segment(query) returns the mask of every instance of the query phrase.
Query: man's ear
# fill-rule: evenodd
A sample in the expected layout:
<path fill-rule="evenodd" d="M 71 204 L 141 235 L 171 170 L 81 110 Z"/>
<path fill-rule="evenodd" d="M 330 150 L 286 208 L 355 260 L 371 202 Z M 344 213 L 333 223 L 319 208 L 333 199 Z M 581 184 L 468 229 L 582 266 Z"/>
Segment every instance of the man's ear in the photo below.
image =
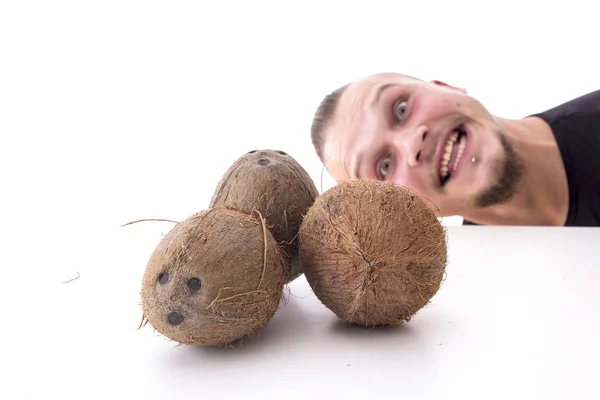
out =
<path fill-rule="evenodd" d="M 460 91 L 464 93 L 467 93 L 466 89 L 462 88 L 458 88 L 441 81 L 437 80 L 432 80 L 432 84 L 433 83 L 437 85 L 446 87 L 451 89 Z"/>

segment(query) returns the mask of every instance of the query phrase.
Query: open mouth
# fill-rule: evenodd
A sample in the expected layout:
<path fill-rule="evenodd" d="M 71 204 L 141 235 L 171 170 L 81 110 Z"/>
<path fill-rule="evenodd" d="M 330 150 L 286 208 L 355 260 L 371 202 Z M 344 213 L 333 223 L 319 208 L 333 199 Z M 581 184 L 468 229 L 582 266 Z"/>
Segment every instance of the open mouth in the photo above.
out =
<path fill-rule="evenodd" d="M 444 186 L 456 171 L 467 143 L 467 133 L 464 125 L 460 125 L 456 128 L 455 128 L 449 136 L 441 155 L 441 160 L 439 164 L 439 170 L 438 172 L 441 186 Z"/>

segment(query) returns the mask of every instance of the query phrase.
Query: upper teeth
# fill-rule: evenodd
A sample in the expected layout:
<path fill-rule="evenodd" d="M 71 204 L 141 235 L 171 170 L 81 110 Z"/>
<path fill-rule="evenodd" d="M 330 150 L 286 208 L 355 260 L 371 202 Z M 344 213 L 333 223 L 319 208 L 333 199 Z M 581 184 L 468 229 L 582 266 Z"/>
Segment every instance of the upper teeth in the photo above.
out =
<path fill-rule="evenodd" d="M 450 136 L 445 146 L 444 152 L 442 156 L 441 165 L 440 170 L 442 179 L 447 177 L 449 172 L 454 172 L 456 169 L 461 157 L 465 147 L 466 143 L 466 135 L 463 135 L 460 137 L 458 150 L 456 158 L 453 164 L 450 169 L 448 165 L 450 160 L 453 147 L 454 143 L 458 140 L 459 134 L 456 130 Z"/>

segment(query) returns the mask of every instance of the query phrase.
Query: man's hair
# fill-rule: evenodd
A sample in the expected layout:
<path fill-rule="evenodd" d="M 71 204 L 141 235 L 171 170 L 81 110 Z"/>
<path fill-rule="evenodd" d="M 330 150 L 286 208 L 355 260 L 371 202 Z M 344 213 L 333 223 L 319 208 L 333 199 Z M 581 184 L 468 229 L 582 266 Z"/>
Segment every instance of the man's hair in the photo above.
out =
<path fill-rule="evenodd" d="M 314 115 L 311 128 L 311 134 L 312 142 L 319 158 L 323 161 L 323 151 L 325 139 L 325 131 L 332 121 L 340 98 L 343 93 L 350 84 L 347 84 L 326 95 L 322 100 L 317 109 Z"/>

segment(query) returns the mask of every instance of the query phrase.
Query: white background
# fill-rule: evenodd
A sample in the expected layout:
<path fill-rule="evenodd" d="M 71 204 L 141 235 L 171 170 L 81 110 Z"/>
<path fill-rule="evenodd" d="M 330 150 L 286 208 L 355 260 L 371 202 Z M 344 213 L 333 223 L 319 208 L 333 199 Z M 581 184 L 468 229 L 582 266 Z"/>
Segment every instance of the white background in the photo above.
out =
<path fill-rule="evenodd" d="M 21 1 L 0 2 L 0 211 L 3 284 L 14 290 L 0 293 L 4 305 L 12 305 L 33 297 L 39 314 L 50 315 L 52 310 L 41 312 L 44 301 L 38 289 L 79 275 L 88 280 L 108 265 L 138 269 L 140 277 L 151 250 L 170 224 L 148 222 L 121 228 L 120 224 L 142 218 L 165 218 L 179 220 L 205 208 L 220 177 L 236 158 L 250 149 L 271 148 L 287 151 L 304 166 L 322 192 L 333 184 L 326 172 L 321 185 L 322 166 L 313 150 L 309 130 L 313 112 L 324 94 L 360 76 L 383 71 L 397 71 L 466 88 L 495 115 L 514 119 L 543 110 L 600 87 L 597 10 L 593 2 L 508 1 L 486 2 L 442 1 L 289 2 L 284 1 Z M 41 317 L 35 313 L 20 313 L 17 307 L 5 307 L 15 319 L 3 318 L 0 328 L 16 342 L 24 333 L 16 327 L 18 318 Z M 134 299 L 139 288 L 126 286 Z M 447 225 L 460 223 L 459 219 L 448 218 Z"/>
<path fill-rule="evenodd" d="M 468 90 L 496 115 L 517 119 L 600 87 L 596 6 L 584 1 L 515 1 L 487 2 L 443 1 L 294 2 L 280 1 L 116 1 L 5 1 L 0 4 L 0 113 L 2 196 L 3 221 L 21 231 L 26 220 L 61 222 L 62 229 L 110 228 L 133 219 L 154 217 L 180 219 L 206 206 L 223 171 L 242 153 L 257 148 L 285 149 L 302 164 L 323 191 L 333 184 L 326 173 L 321 186 L 322 166 L 311 146 L 309 129 L 313 112 L 324 94 L 358 77 L 381 71 L 400 71 L 426 79 L 439 79 Z"/>

